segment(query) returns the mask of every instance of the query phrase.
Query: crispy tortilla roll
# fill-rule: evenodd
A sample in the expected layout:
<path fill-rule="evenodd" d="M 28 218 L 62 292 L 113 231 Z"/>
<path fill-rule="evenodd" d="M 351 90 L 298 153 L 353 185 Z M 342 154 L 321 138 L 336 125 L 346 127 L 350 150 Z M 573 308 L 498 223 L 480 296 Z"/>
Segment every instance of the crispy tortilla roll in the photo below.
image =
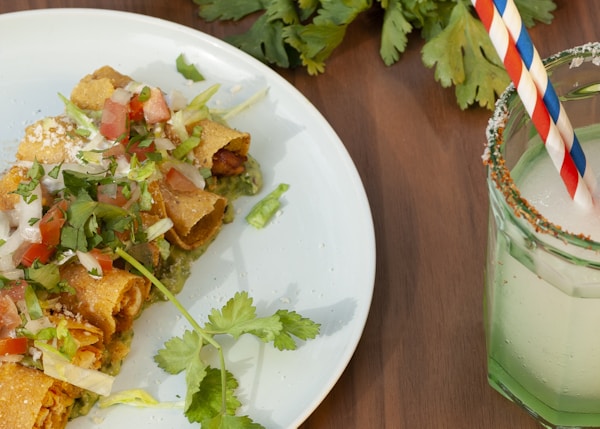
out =
<path fill-rule="evenodd" d="M 152 212 L 161 218 L 168 217 L 173 221 L 174 226 L 165 235 L 168 241 L 184 249 L 189 250 L 196 248 L 208 242 L 214 237 L 221 227 L 227 200 L 223 197 L 200 189 L 190 192 L 177 191 L 172 189 L 165 183 L 158 181 L 154 181 L 148 186 L 154 200 Z"/>
<path fill-rule="evenodd" d="M 105 66 L 82 78 L 72 91 L 70 98 L 72 102 L 82 109 L 99 110 L 103 108 L 105 100 L 111 96 L 117 87 L 124 87 L 133 79 L 118 72 L 109 66 Z"/>
<path fill-rule="evenodd" d="M 45 164 L 57 164 L 61 162 L 75 162 L 77 153 L 85 143 L 86 139 L 75 132 L 76 126 L 65 116 L 57 116 L 39 120 L 26 128 L 25 135 L 18 145 L 16 157 L 18 160 L 33 161 L 37 159 L 38 162 Z"/>
<path fill-rule="evenodd" d="M 76 294 L 62 294 L 61 303 L 70 311 L 81 316 L 102 330 L 104 334 L 104 338 L 108 341 L 115 332 L 120 332 L 130 329 L 134 320 L 138 315 L 149 293 L 150 283 L 147 279 L 116 268 L 107 272 L 99 279 L 90 276 L 84 267 L 75 263 L 65 265 L 61 269 L 61 278 L 67 281 L 75 290 Z"/>
<path fill-rule="evenodd" d="M 247 159 L 251 138 L 250 134 L 233 129 L 219 123 L 206 119 L 186 126 L 187 131 L 191 132 L 196 125 L 202 128 L 200 144 L 193 149 L 193 156 L 197 165 L 201 167 L 210 169 L 213 175 L 219 176 L 228 175 L 237 175 L 242 173 L 244 169 L 243 164 Z M 178 136 L 168 124 L 165 130 L 167 135 L 176 145 L 181 142 Z"/>
<path fill-rule="evenodd" d="M 198 123 L 202 128 L 201 141 L 199 145 L 193 150 L 194 156 L 202 167 L 213 169 L 215 162 L 219 162 L 214 156 L 221 150 L 227 151 L 245 161 L 249 148 L 251 139 L 248 133 L 238 131 L 210 120 L 203 120 Z"/>
<path fill-rule="evenodd" d="M 59 381 L 46 375 L 41 371 L 23 366 L 19 364 L 5 362 L 0 364 L 0 427 L 8 429 L 55 429 L 65 427 L 71 409 L 74 403 L 74 399 L 81 395 L 82 390 L 65 382 Z"/>

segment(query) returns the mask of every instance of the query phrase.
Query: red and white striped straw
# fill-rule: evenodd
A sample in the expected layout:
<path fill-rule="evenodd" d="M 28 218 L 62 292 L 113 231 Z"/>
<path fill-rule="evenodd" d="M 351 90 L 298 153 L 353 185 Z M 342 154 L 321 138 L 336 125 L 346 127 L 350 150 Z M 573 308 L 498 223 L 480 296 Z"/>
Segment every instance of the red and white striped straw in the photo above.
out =
<path fill-rule="evenodd" d="M 492 0 L 472 0 L 472 3 L 489 35 L 491 40 L 503 63 L 522 101 L 525 108 L 538 132 L 555 167 L 560 174 L 569 194 L 573 200 L 583 207 L 591 207 L 593 203 L 591 193 L 578 171 L 556 125 L 553 121 L 540 95 L 531 75 L 518 51 L 515 43 Z"/>
<path fill-rule="evenodd" d="M 528 70 L 553 121 L 556 125 L 569 152 L 579 172 L 591 193 L 594 194 L 597 184 L 596 177 L 588 163 L 579 141 L 565 110 L 549 79 L 547 71 L 536 48 L 531 39 L 519 13 L 514 0 L 493 0 L 494 4 L 508 31 L 513 39 L 525 66 Z"/>

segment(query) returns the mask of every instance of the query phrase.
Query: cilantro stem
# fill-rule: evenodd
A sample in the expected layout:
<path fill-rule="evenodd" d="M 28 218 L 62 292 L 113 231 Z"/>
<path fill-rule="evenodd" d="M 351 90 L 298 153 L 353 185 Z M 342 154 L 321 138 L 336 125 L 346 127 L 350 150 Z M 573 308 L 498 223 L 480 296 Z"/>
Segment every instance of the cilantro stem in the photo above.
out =
<path fill-rule="evenodd" d="M 220 344 L 213 339 L 211 335 L 206 332 L 195 320 L 169 289 L 145 267 L 138 261 L 121 248 L 117 248 L 116 253 L 126 261 L 129 263 L 145 277 L 149 279 L 168 299 L 181 313 L 192 326 L 197 333 L 207 342 L 220 350 L 221 348 Z"/>
<path fill-rule="evenodd" d="M 203 339 L 217 349 L 221 369 L 222 403 L 222 414 L 225 415 L 227 410 L 226 405 L 226 390 L 227 384 L 225 360 L 221 345 L 208 333 L 200 326 L 170 290 L 144 266 L 132 256 L 121 248 L 117 248 L 115 252 L 154 284 L 180 312 L 190 324 L 198 334 Z"/>

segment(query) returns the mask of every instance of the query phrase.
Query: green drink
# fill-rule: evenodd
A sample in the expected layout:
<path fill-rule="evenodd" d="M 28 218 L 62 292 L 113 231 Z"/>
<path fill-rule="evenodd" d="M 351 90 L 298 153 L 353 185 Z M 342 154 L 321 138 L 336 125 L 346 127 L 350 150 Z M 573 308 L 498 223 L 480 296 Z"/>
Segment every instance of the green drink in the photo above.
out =
<path fill-rule="evenodd" d="M 541 423 L 548 427 L 600 427 L 600 208 L 584 209 L 571 201 L 561 180 L 514 91 L 510 90 L 503 95 L 488 128 L 488 149 L 486 153 L 491 210 L 486 275 L 485 316 L 489 380 L 491 385 L 505 396 L 521 405 Z M 581 141 L 589 162 L 595 171 L 600 172 L 600 126 L 593 125 L 600 120 L 600 101 L 595 83 L 600 81 L 600 69 L 593 60 L 600 47 L 595 44 L 561 53 L 549 60 L 547 66 L 557 93 L 564 98 L 563 103 Z"/>

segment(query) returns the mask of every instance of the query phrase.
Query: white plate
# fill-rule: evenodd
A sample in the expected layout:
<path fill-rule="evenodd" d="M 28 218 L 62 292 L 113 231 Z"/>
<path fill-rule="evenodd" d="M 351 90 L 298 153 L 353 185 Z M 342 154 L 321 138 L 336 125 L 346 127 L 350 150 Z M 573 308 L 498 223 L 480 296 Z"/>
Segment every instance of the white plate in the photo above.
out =
<path fill-rule="evenodd" d="M 238 290 L 248 290 L 262 316 L 281 308 L 297 311 L 323 325 L 320 338 L 303 344 L 294 352 L 280 352 L 251 338 L 242 338 L 235 346 L 225 340 L 228 368 L 240 379 L 239 397 L 245 405 L 242 412 L 268 428 L 291 428 L 300 425 L 327 395 L 347 365 L 357 345 L 369 311 L 374 284 L 375 252 L 372 218 L 361 180 L 341 141 L 319 112 L 295 89 L 272 70 L 238 50 L 210 36 L 181 25 L 129 13 L 83 9 L 52 9 L 0 15 L 0 171 L 14 158 L 15 146 L 26 125 L 41 117 L 60 113 L 63 107 L 56 93 L 67 94 L 80 78 L 106 63 L 140 81 L 152 82 L 166 90 L 179 89 L 192 96 L 216 81 L 223 84 L 214 102 L 227 107 L 268 86 L 268 97 L 232 119 L 229 124 L 252 133 L 251 153 L 262 163 L 265 181 L 264 191 L 256 198 L 243 198 L 236 203 L 237 220 L 224 228 L 207 253 L 194 265 L 193 273 L 179 297 L 202 324 L 211 308 L 220 306 Z M 115 390 L 142 387 L 162 401 L 178 401 L 184 394 L 183 377 L 165 375 L 151 359 L 167 338 L 180 334 L 188 327 L 168 302 L 150 307 L 136 323 L 132 351 L 115 383 Z M 138 409 L 120 405 L 105 410 L 93 409 L 89 415 L 69 423 L 68 428 L 130 428 L 132 424 L 146 428 L 192 428 L 179 410 Z M 254 203 L 281 182 L 290 183 L 280 215 L 266 228 L 259 231 L 245 225 L 243 217 Z M 175 58 L 181 53 L 198 67 L 209 81 L 190 85 L 175 71 Z"/>

